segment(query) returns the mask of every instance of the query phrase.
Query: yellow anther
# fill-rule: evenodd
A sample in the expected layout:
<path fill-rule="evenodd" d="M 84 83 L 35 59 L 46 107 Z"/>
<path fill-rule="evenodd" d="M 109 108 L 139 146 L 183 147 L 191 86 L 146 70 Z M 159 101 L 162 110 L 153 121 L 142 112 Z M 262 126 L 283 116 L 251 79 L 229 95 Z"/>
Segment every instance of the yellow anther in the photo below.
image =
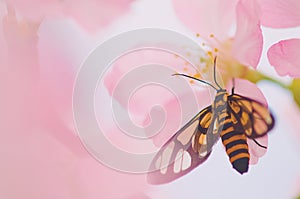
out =
<path fill-rule="evenodd" d="M 192 80 L 188 81 L 192 84 L 194 84 L 194 80 Z"/>
<path fill-rule="evenodd" d="M 200 34 L 198 33 L 197 32 L 196 37 L 200 37 Z"/>
<path fill-rule="evenodd" d="M 197 73 L 192 76 L 195 78 L 200 79 L 201 77 L 200 73 Z"/>
<path fill-rule="evenodd" d="M 208 51 L 207 54 L 210 58 L 212 61 L 214 58 L 214 56 L 212 51 Z"/>
<path fill-rule="evenodd" d="M 180 55 L 174 54 L 175 58 L 178 58 L 179 56 Z"/>
<path fill-rule="evenodd" d="M 214 34 L 212 34 L 208 35 L 212 38 L 214 37 Z"/>
<path fill-rule="evenodd" d="M 218 52 L 218 48 L 214 48 L 214 52 Z"/>

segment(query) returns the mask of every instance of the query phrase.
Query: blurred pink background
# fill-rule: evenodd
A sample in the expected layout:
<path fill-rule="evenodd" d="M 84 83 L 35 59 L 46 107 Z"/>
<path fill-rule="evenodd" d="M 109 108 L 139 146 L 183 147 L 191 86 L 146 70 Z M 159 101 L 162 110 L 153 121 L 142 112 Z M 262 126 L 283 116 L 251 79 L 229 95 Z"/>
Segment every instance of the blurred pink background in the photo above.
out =
<path fill-rule="evenodd" d="M 72 105 L 72 92 L 77 73 L 83 61 L 97 45 L 114 35 L 130 30 L 145 27 L 165 28 L 177 31 L 195 39 L 195 33 L 182 22 L 178 9 L 184 7 L 184 1 L 160 0 L 115 0 L 111 1 L 97 0 L 86 1 L 82 0 L 70 1 L 32 0 L 24 2 L 19 0 L 6 0 L 0 2 L 0 117 L 0 158 L 0 199 L 38 199 L 42 198 L 81 199 L 107 198 L 118 199 L 158 199 L 167 198 L 178 199 L 195 196 L 203 198 L 293 198 L 300 194 L 300 163 L 299 148 L 300 137 L 299 128 L 300 111 L 289 92 L 269 82 L 262 82 L 258 84 L 276 118 L 276 126 L 269 136 L 267 153 L 260 159 L 258 164 L 250 167 L 250 172 L 241 176 L 233 171 L 221 143 L 217 143 L 209 160 L 189 174 L 172 183 L 161 186 L 149 186 L 145 179 L 146 174 L 129 174 L 110 169 L 94 159 L 83 146 L 77 134 L 73 120 Z M 260 61 L 255 60 L 258 70 L 284 82 L 291 82 L 291 77 L 280 77 L 277 73 L 281 66 L 273 68 L 268 61 L 267 50 L 279 40 L 300 37 L 300 28 L 293 24 L 284 29 L 261 28 L 264 39 Z M 159 100 L 152 98 L 144 103 L 131 105 L 130 110 L 136 123 L 143 125 L 147 118 L 147 111 L 154 104 L 165 106 L 170 116 L 178 113 L 176 108 L 168 107 L 172 102 L 164 92 Z M 118 135 L 120 132 L 111 118 L 106 118 L 110 113 L 108 107 L 99 116 L 106 121 L 109 139 L 133 150 L 138 150 L 140 146 L 132 146 L 133 140 Z M 124 72 L 117 66 L 108 74 L 107 87 Z M 165 60 L 177 70 L 185 63 L 169 57 L 160 58 L 159 54 L 154 61 Z M 140 59 L 135 60 L 131 57 L 127 57 L 126 64 L 140 64 Z M 161 144 L 160 138 L 166 139 L 172 132 L 167 135 L 161 135 L 151 146 L 155 147 L 155 142 Z M 148 97 L 141 93 L 136 100 L 140 102 Z M 107 99 L 111 99 L 108 91 L 102 91 Z M 169 129 L 179 128 L 177 124 L 171 123 Z M 200 103 L 207 104 L 207 99 Z M 211 20 L 218 22 L 218 18 Z M 198 22 L 195 17 L 193 22 Z"/>

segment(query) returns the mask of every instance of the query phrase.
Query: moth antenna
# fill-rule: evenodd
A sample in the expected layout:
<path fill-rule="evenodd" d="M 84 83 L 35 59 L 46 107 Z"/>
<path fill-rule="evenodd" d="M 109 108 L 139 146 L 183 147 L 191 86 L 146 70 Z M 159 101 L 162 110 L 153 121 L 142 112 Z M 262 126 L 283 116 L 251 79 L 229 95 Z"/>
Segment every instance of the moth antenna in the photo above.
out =
<path fill-rule="evenodd" d="M 216 65 L 217 55 L 214 59 L 214 80 L 216 84 L 219 88 L 219 89 L 223 89 L 222 88 L 218 83 L 216 80 Z"/>
<path fill-rule="evenodd" d="M 208 85 L 215 89 L 215 90 L 219 90 L 217 88 L 208 82 L 204 81 L 194 77 L 184 74 L 176 74 L 178 73 L 171 75 L 173 76 L 182 76 L 193 79 L 194 80 L 195 80 Z"/>

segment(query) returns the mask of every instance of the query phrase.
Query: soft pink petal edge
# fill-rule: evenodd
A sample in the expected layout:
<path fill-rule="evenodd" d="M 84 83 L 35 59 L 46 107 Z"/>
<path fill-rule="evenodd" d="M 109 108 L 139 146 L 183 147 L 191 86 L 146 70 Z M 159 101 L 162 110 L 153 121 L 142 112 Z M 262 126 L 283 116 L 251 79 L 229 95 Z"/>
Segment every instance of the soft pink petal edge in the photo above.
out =
<path fill-rule="evenodd" d="M 300 65 L 299 67 L 300 59 L 299 53 L 300 51 L 300 39 L 291 39 L 287 40 L 284 40 L 279 42 L 275 44 L 270 47 L 267 53 L 270 64 L 275 68 L 278 74 L 282 76 L 287 75 L 291 76 L 292 77 L 300 77 Z"/>
<path fill-rule="evenodd" d="M 263 25 L 268 27 L 275 28 L 284 28 L 295 27 L 300 25 L 300 1 L 298 0 L 258 0 L 262 10 L 262 14 L 261 21 Z"/>
<path fill-rule="evenodd" d="M 208 39 L 210 34 L 214 34 L 218 39 L 223 41 L 228 38 L 231 29 L 235 21 L 235 7 L 238 0 L 221 1 L 223 0 L 198 1 L 200 0 L 172 0 L 175 12 L 181 21 L 189 28 L 193 31 L 200 34 L 204 38 Z M 226 14 L 224 14 L 224 10 L 226 10 Z"/>
<path fill-rule="evenodd" d="M 253 165 L 257 163 L 260 157 L 264 156 L 267 151 L 267 149 L 261 147 L 256 144 L 253 140 L 249 139 L 247 141 L 249 147 L 250 159 L 250 164 L 252 164 Z M 265 135 L 265 136 L 255 139 L 258 143 L 262 145 L 267 147 L 268 145 L 268 135 Z"/>
<path fill-rule="evenodd" d="M 252 66 L 250 67 L 256 68 L 260 59 L 262 51 L 263 43 L 263 38 L 261 29 L 260 24 L 260 10 L 258 5 L 255 0 L 252 1 L 240 0 L 236 8 L 237 16 L 237 28 L 233 43 L 232 52 L 233 56 L 240 62 L 245 65 Z"/>

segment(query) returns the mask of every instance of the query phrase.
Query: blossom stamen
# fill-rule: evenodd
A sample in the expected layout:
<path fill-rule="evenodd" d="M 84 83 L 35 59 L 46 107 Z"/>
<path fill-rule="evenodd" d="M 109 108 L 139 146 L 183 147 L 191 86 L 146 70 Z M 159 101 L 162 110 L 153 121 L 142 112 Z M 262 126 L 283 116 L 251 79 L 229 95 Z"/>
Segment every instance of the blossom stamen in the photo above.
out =
<path fill-rule="evenodd" d="M 195 78 L 200 79 L 201 77 L 200 73 L 197 73 L 192 76 Z"/>
<path fill-rule="evenodd" d="M 222 46 L 222 42 L 216 37 L 215 36 L 214 34 L 210 34 L 209 37 L 213 39 L 216 43 L 217 44 L 220 46 Z"/>
<path fill-rule="evenodd" d="M 207 51 L 207 54 L 213 61 L 214 55 L 212 51 Z"/>

